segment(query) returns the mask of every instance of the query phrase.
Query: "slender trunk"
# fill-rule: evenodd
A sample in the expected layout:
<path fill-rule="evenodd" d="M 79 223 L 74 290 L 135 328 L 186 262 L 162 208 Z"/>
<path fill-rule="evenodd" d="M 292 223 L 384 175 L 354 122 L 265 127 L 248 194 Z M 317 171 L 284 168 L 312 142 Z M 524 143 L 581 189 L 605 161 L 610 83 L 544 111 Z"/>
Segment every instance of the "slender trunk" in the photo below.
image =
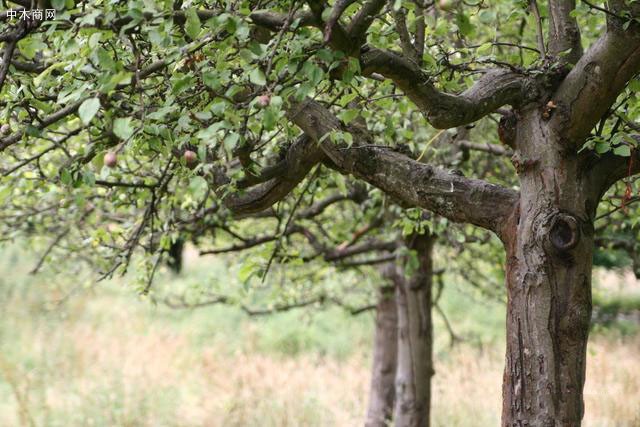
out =
<path fill-rule="evenodd" d="M 417 252 L 417 269 L 408 278 L 401 272 L 397 276 L 396 292 L 398 308 L 398 363 L 396 375 L 396 401 L 394 413 L 394 424 L 399 427 L 429 427 L 431 388 L 431 378 L 434 374 L 432 358 L 432 269 L 432 250 L 434 237 L 430 235 L 414 235 L 409 240 L 409 247 Z"/>
<path fill-rule="evenodd" d="M 518 126 L 517 149 L 513 159 L 519 174 L 521 186 L 520 202 L 512 217 L 504 226 L 503 233 L 507 259 L 506 278 L 508 294 L 506 363 L 504 374 L 502 426 L 579 426 L 584 413 L 583 395 L 586 361 L 586 349 L 591 311 L 591 277 L 593 241 L 593 220 L 598 196 L 589 187 L 587 175 L 581 171 L 578 156 L 572 152 L 562 151 L 561 141 L 554 147 L 547 142 L 555 137 L 537 110 L 522 111 Z"/>
<path fill-rule="evenodd" d="M 396 371 L 397 357 L 397 312 L 395 296 L 393 287 L 383 287 L 380 291 L 380 295 L 376 310 L 376 318 L 371 385 L 369 399 L 369 404 L 365 427 L 388 427 L 392 415 L 395 393 L 394 383 Z"/>

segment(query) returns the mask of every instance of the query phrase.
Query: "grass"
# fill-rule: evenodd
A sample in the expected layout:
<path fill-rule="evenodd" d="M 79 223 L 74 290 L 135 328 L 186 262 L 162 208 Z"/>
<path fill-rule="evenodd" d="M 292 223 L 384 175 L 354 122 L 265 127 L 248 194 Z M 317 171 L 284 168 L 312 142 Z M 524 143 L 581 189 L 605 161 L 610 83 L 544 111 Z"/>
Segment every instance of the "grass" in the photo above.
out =
<path fill-rule="evenodd" d="M 352 317 L 337 309 L 314 312 L 301 310 L 264 318 L 249 318 L 237 309 L 219 306 L 196 310 L 174 310 L 139 299 L 124 278 L 76 293 L 60 306 L 49 304 L 65 295 L 64 291 L 83 283 L 77 276 L 58 277 L 54 282 L 45 276 L 29 276 L 24 253 L 6 249 L 0 255 L 0 308 L 3 314 L 0 324 L 0 426 L 321 426 L 354 426 L 362 424 L 369 379 L 372 314 Z M 436 318 L 437 341 L 434 386 L 433 419 L 436 426 L 490 426 L 499 424 L 501 386 L 504 342 L 501 337 L 504 307 L 455 285 L 446 289 L 441 302 L 457 332 L 467 340 L 450 350 L 441 319 Z M 638 367 L 640 336 L 607 331 L 595 333 L 589 347 L 585 427 L 630 427 L 640 425 L 640 371 Z M 163 277 L 177 287 L 200 277 L 213 266 L 192 264 L 183 278 Z"/>

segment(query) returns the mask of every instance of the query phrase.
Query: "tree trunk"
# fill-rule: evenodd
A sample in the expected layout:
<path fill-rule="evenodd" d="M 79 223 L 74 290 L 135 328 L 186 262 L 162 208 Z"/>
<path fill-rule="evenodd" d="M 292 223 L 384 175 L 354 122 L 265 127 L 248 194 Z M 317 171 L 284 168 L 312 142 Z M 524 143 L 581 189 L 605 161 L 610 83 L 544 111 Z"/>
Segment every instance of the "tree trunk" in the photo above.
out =
<path fill-rule="evenodd" d="M 414 271 L 408 277 L 400 272 L 396 276 L 396 290 L 398 309 L 398 362 L 396 376 L 396 401 L 394 413 L 394 424 L 399 427 L 422 427 L 429 426 L 431 389 L 431 378 L 434 374 L 432 358 L 432 340 L 433 336 L 432 325 L 432 250 L 434 238 L 430 235 L 414 235 L 409 239 L 408 246 L 417 252 L 417 264 Z"/>
<path fill-rule="evenodd" d="M 393 287 L 383 287 L 380 291 L 380 295 L 376 310 L 376 318 L 371 385 L 369 397 L 369 404 L 365 427 L 388 427 L 392 415 L 395 393 L 394 382 L 396 373 L 397 355 L 397 331 L 398 327 L 396 301 Z"/>
<path fill-rule="evenodd" d="M 563 150 L 562 140 L 550 144 L 556 136 L 548 127 L 538 108 L 520 112 L 517 131 L 516 152 L 513 158 L 520 179 L 521 193 L 519 205 L 503 228 L 502 237 L 506 250 L 506 278 L 508 294 L 506 363 L 504 375 L 502 425 L 507 426 L 579 426 L 584 412 L 583 395 L 586 361 L 586 349 L 591 313 L 591 274 L 595 207 L 600 196 L 590 188 L 588 171 L 580 170 L 579 156 L 570 150 Z"/>

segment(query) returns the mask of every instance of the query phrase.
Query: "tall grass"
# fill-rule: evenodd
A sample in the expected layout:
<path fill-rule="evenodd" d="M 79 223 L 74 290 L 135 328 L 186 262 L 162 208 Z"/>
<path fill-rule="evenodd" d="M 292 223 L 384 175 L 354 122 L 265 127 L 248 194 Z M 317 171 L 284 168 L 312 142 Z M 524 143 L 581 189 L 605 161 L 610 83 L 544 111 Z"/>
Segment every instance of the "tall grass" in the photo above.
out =
<path fill-rule="evenodd" d="M 352 317 L 337 309 L 316 313 L 302 311 L 286 313 L 267 319 L 252 319 L 229 307 L 214 307 L 193 311 L 176 311 L 141 300 L 121 280 L 76 293 L 60 305 L 50 305 L 78 283 L 58 287 L 58 282 L 78 280 L 71 277 L 48 278 L 27 276 L 28 266 L 18 254 L 3 252 L 0 265 L 0 426 L 133 426 L 361 426 L 369 383 L 371 314 Z M 434 379 L 433 419 L 436 426 L 490 426 L 499 424 L 501 386 L 504 344 L 500 337 L 504 311 L 500 306 L 453 286 L 444 293 L 442 302 L 459 334 L 468 339 L 450 350 L 441 320 L 437 320 L 436 375 Z M 640 337 L 598 332 L 590 343 L 585 401 L 586 405 L 585 427 L 632 427 L 640 425 Z"/>

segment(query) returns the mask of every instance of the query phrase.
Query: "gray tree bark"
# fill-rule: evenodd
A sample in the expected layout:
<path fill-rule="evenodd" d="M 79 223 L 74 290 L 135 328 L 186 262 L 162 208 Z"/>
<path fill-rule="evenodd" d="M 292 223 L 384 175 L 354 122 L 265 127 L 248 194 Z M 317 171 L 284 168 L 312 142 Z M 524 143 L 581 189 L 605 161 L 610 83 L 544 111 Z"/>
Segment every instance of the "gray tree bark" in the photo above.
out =
<path fill-rule="evenodd" d="M 506 361 L 503 390 L 503 426 L 579 426 L 584 412 L 582 393 L 585 377 L 586 349 L 591 313 L 591 279 L 594 215 L 600 194 L 593 191 L 589 171 L 584 170 L 577 153 L 563 150 L 562 144 L 548 144 L 555 136 L 536 108 L 522 113 L 519 120 L 514 161 L 521 181 L 521 193 L 519 206 L 504 226 L 502 237 L 505 244 L 507 260 L 506 273 L 508 296 Z"/>
<path fill-rule="evenodd" d="M 385 427 L 389 425 L 392 415 L 395 397 L 395 388 L 394 384 L 396 372 L 397 358 L 397 336 L 398 324 L 396 302 L 393 285 L 381 288 L 379 300 L 376 309 L 376 317 L 371 386 L 370 385 L 369 403 L 365 427 Z"/>
<path fill-rule="evenodd" d="M 430 422 L 431 379 L 434 373 L 432 357 L 433 338 L 432 317 L 432 261 L 433 235 L 413 235 L 408 242 L 409 248 L 415 251 L 417 256 L 417 268 L 407 276 L 400 271 L 395 275 L 398 310 L 398 361 L 395 384 L 396 388 L 396 401 L 394 411 L 394 422 L 397 427 L 428 427 Z"/>

